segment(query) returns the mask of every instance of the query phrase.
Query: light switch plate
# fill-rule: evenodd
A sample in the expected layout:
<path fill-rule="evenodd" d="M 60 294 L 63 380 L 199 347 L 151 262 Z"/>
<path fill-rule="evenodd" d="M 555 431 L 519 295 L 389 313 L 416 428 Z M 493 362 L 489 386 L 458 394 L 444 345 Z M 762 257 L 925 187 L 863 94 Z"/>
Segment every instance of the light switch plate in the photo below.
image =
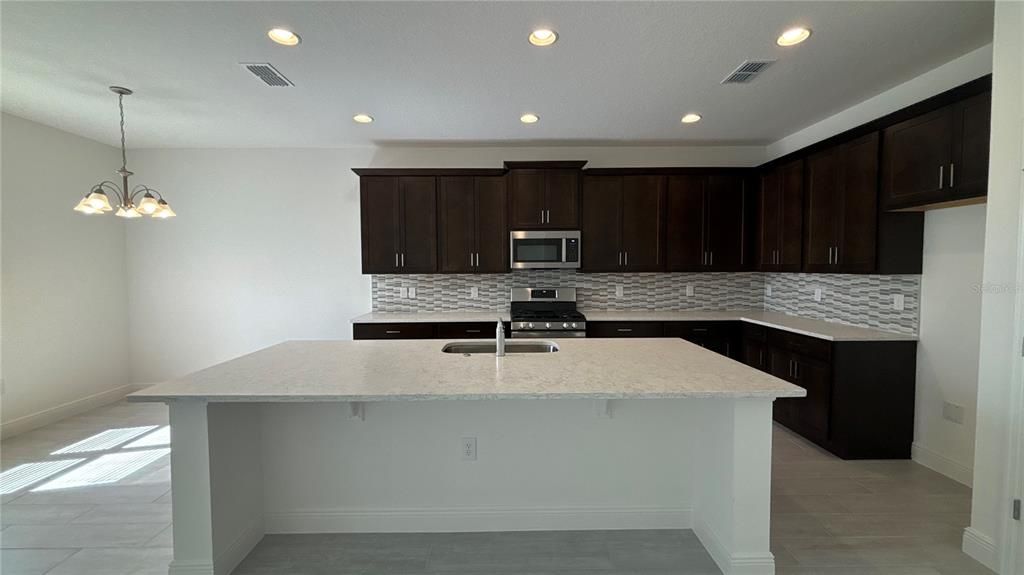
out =
<path fill-rule="evenodd" d="M 949 421 L 959 424 L 963 424 L 964 416 L 964 407 L 950 402 L 943 402 L 943 418 Z"/>
<path fill-rule="evenodd" d="M 399 290 L 399 297 L 403 299 L 408 298 L 409 296 L 409 291 L 407 287 L 400 287 Z"/>
<path fill-rule="evenodd" d="M 893 309 L 897 311 L 903 311 L 905 308 L 905 298 L 904 294 L 894 294 L 893 299 Z"/>
<path fill-rule="evenodd" d="M 473 286 L 471 287 L 470 288 L 470 298 L 473 299 L 478 299 L 479 297 L 479 291 L 478 287 L 474 286 Z"/>
<path fill-rule="evenodd" d="M 461 459 L 464 461 L 475 461 L 477 458 L 477 441 L 476 437 L 463 437 L 461 441 Z"/>
<path fill-rule="evenodd" d="M 772 296 L 773 290 L 772 292 L 772 287 L 769 283 L 767 286 L 766 284 L 766 288 L 765 292 L 766 296 Z"/>
<path fill-rule="evenodd" d="M 623 297 L 623 286 L 621 285 L 616 285 L 615 288 L 615 296 L 618 297 Z"/>
<path fill-rule="evenodd" d="M 819 303 L 822 299 L 822 289 L 820 288 L 815 288 L 814 293 L 814 300 Z"/>
<path fill-rule="evenodd" d="M 416 287 L 409 287 L 409 298 L 412 299 L 416 299 Z"/>
<path fill-rule="evenodd" d="M 686 290 L 685 292 L 687 297 L 693 297 L 695 293 L 695 289 L 693 285 L 691 284 L 687 284 L 686 286 Z"/>

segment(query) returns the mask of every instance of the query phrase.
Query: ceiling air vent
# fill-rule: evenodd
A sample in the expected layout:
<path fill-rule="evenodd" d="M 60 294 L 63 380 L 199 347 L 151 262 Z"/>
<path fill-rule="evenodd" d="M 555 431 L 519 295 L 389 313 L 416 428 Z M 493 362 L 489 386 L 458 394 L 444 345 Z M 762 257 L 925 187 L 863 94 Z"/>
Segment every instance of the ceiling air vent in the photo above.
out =
<path fill-rule="evenodd" d="M 738 83 L 749 83 L 759 74 L 776 61 L 774 60 L 747 60 L 740 65 L 724 79 L 722 80 L 721 84 Z"/>
<path fill-rule="evenodd" d="M 269 63 L 239 63 L 246 69 L 267 85 L 274 87 L 291 87 L 295 85 L 280 73 L 274 66 Z"/>

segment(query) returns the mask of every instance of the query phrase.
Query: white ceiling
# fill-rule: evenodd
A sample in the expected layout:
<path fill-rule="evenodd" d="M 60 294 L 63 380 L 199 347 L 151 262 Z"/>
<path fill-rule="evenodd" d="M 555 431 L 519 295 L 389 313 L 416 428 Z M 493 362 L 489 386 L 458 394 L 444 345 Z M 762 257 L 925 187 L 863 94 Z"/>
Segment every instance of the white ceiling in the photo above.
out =
<path fill-rule="evenodd" d="M 116 100 L 106 87 L 117 83 L 137 90 L 126 102 L 129 147 L 323 147 L 396 142 L 651 143 L 762 143 L 771 142 L 991 41 L 993 5 L 989 2 L 812 2 L 75 2 L 2 2 L 2 106 L 8 112 L 114 145 L 118 141 Z M 778 62 L 751 85 L 719 85 L 720 80 L 747 58 L 778 58 Z M 237 64 L 268 60 L 297 85 L 293 88 L 267 88 Z M 779 49 L 773 41 L 784 28 L 796 24 L 810 26 L 815 33 L 804 45 Z M 287 26 L 301 34 L 303 44 L 291 49 L 271 43 L 264 33 L 272 26 Z M 556 29 L 561 37 L 553 47 L 537 48 L 526 43 L 529 30 L 543 25 Z M 678 119 L 691 110 L 704 115 L 702 123 L 683 126 Z M 540 114 L 541 122 L 527 127 L 517 120 L 526 110 Z M 354 124 L 351 115 L 370 112 L 377 120 L 371 125 Z"/>

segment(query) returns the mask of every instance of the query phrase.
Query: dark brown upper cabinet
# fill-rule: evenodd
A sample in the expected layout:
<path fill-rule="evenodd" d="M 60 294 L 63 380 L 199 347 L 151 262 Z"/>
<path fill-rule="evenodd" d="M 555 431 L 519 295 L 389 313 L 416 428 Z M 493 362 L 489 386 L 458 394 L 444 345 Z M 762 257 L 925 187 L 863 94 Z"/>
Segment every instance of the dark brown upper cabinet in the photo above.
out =
<path fill-rule="evenodd" d="M 796 160 L 776 167 L 762 175 L 758 209 L 758 269 L 765 271 L 800 271 L 802 262 L 803 196 L 804 175 L 803 160 Z"/>
<path fill-rule="evenodd" d="M 657 175 L 599 176 L 584 176 L 582 204 L 582 271 L 601 272 L 627 271 L 634 272 L 664 271 L 665 261 L 664 219 L 666 200 L 666 177 Z"/>
<path fill-rule="evenodd" d="M 870 273 L 876 271 L 876 251 L 878 243 L 878 132 L 872 132 L 866 136 L 829 148 L 807 157 L 805 167 L 804 270 L 810 272 L 855 273 Z"/>
<path fill-rule="evenodd" d="M 503 272 L 508 270 L 507 236 L 505 219 L 507 178 L 499 176 L 454 176 L 438 178 L 439 200 L 439 247 L 440 271 L 448 273 L 470 273 Z"/>
<path fill-rule="evenodd" d="M 987 191 L 988 156 L 991 109 L 991 92 L 984 92 L 935 110 L 890 126 L 883 131 L 882 203 L 885 210 L 917 210 L 983 201 Z"/>
<path fill-rule="evenodd" d="M 506 167 L 510 169 L 509 208 L 509 228 L 513 230 L 522 229 L 578 229 L 580 225 L 579 209 L 580 199 L 580 169 L 586 162 L 505 162 Z"/>
<path fill-rule="evenodd" d="M 710 175 L 674 175 L 668 177 L 667 193 L 666 258 L 668 271 L 741 271 L 746 267 L 747 217 L 746 177 L 727 173 Z"/>
<path fill-rule="evenodd" d="M 432 273 L 437 271 L 437 247 L 436 178 L 431 176 L 363 176 L 360 181 L 361 230 L 362 238 L 362 273 Z"/>

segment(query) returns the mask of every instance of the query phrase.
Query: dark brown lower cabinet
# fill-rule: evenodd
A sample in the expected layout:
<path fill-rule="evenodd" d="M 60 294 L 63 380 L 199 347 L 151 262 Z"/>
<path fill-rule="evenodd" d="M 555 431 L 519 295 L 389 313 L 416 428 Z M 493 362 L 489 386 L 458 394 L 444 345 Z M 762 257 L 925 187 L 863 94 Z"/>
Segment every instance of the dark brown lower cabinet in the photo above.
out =
<path fill-rule="evenodd" d="M 494 339 L 496 322 L 424 322 L 420 323 L 358 323 L 353 325 L 353 340 L 409 339 Z M 507 336 L 511 335 L 509 322 L 502 322 Z"/>
<path fill-rule="evenodd" d="M 663 323 L 647 321 L 633 322 L 623 322 L 612 321 L 608 322 L 587 322 L 587 338 L 642 338 L 663 337 Z"/>
<path fill-rule="evenodd" d="M 664 328 L 664 337 L 678 337 L 730 358 L 739 358 L 741 352 L 738 337 L 740 325 L 736 322 L 729 321 L 707 322 L 666 322 Z"/>
<path fill-rule="evenodd" d="M 805 398 L 776 399 L 772 412 L 776 421 L 844 459 L 905 459 L 910 457 L 913 434 L 916 341 L 834 342 L 769 328 L 750 329 L 745 324 L 742 335 L 743 362 L 804 388 L 808 394 Z"/>

